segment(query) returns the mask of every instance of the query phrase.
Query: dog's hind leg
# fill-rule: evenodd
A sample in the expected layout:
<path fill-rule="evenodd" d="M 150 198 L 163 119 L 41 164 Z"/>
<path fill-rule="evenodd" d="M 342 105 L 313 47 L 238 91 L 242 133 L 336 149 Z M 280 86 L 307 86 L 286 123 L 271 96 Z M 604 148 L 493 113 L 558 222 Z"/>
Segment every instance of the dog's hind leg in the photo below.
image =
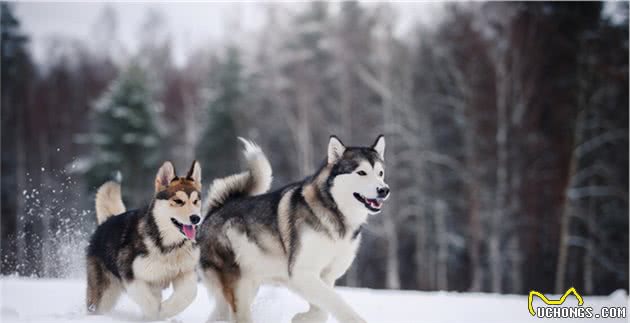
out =
<path fill-rule="evenodd" d="M 104 290 L 108 287 L 109 283 L 98 260 L 93 259 L 88 257 L 87 262 L 87 282 L 86 301 L 86 305 L 88 313 L 93 313 L 95 314 L 99 312 L 99 305 L 102 298 Z"/>
<path fill-rule="evenodd" d="M 87 277 L 87 293 L 86 301 L 87 309 L 89 313 L 97 314 L 109 312 L 116 304 L 122 292 L 122 287 L 118 279 L 108 272 L 96 258 L 88 258 Z"/>
<path fill-rule="evenodd" d="M 173 280 L 173 294 L 161 305 L 160 316 L 162 318 L 167 318 L 178 314 L 191 304 L 195 298 L 197 293 L 197 277 L 194 271 L 188 272 L 180 275 Z"/>
<path fill-rule="evenodd" d="M 126 290 L 128 295 L 134 302 L 140 306 L 145 317 L 152 320 L 158 319 L 161 300 L 159 296 L 162 294 L 156 292 L 157 289 L 146 282 L 138 279 L 136 279 L 126 284 Z"/>
<path fill-rule="evenodd" d="M 112 277 L 110 286 L 105 290 L 102 296 L 99 307 L 99 311 L 108 312 L 112 310 L 116 304 L 122 293 L 123 289 L 121 282 L 113 277 Z"/>
<path fill-rule="evenodd" d="M 208 319 L 208 323 L 219 321 L 231 321 L 231 311 L 230 306 L 226 300 L 226 296 L 223 291 L 223 286 L 217 272 L 213 269 L 203 269 L 201 275 L 203 284 L 204 284 L 208 292 L 209 299 L 214 300 L 215 304 L 213 310 Z"/>
<path fill-rule="evenodd" d="M 229 304 L 232 309 L 232 314 L 235 323 L 252 323 L 252 303 L 258 291 L 258 285 L 250 279 L 239 277 L 235 280 L 232 280 L 232 284 L 223 287 L 223 291 Z M 229 297 L 231 293 L 232 297 Z"/>

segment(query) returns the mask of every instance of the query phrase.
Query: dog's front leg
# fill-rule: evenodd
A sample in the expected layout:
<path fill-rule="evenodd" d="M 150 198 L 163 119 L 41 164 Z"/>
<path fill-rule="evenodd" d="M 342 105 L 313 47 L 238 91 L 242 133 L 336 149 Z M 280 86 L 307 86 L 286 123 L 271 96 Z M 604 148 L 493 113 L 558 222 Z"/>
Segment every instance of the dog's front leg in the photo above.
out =
<path fill-rule="evenodd" d="M 294 316 L 291 321 L 293 323 L 309 323 L 326 322 L 328 317 L 328 313 L 315 304 L 309 303 L 309 309 L 307 312 L 299 313 Z M 334 288 L 335 279 L 330 275 L 323 275 L 322 279 L 324 283 Z"/>
<path fill-rule="evenodd" d="M 156 288 L 145 281 L 138 279 L 136 279 L 131 282 L 127 283 L 125 287 L 128 295 L 132 300 L 140 306 L 145 317 L 150 320 L 154 320 L 159 318 L 159 312 L 161 299 L 159 297 L 160 293 L 156 293 Z"/>
<path fill-rule="evenodd" d="M 186 273 L 182 273 L 173 280 L 173 292 L 169 298 L 162 303 L 160 314 L 160 318 L 169 318 L 181 312 L 193 302 L 197 293 L 197 278 L 194 271 L 191 271 Z"/>
<path fill-rule="evenodd" d="M 303 273 L 298 276 L 294 276 L 289 283 L 290 288 L 306 299 L 309 303 L 329 312 L 336 317 L 339 322 L 344 323 L 366 323 L 336 292 L 333 287 L 325 282 L 316 274 L 309 274 Z M 316 312 L 320 309 L 314 308 Z"/>

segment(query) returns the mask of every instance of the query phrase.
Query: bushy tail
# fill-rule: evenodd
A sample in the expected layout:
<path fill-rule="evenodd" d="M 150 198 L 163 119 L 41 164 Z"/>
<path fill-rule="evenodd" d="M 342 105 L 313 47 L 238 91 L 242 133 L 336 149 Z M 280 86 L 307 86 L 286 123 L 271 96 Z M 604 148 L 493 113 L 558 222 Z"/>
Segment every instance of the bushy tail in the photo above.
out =
<path fill-rule="evenodd" d="M 120 183 L 116 181 L 108 181 L 100 186 L 96 194 L 95 205 L 98 225 L 102 223 L 110 217 L 116 215 L 124 213 L 126 210 L 122 200 Z"/>
<path fill-rule="evenodd" d="M 243 196 L 251 196 L 265 193 L 269 190 L 272 180 L 272 168 L 267 158 L 259 146 L 253 142 L 239 137 L 239 139 L 244 145 L 244 153 L 247 163 L 247 171 L 226 177 L 214 180 L 211 185 L 208 196 L 209 206 L 208 210 L 212 210 L 220 207 L 233 198 Z"/>

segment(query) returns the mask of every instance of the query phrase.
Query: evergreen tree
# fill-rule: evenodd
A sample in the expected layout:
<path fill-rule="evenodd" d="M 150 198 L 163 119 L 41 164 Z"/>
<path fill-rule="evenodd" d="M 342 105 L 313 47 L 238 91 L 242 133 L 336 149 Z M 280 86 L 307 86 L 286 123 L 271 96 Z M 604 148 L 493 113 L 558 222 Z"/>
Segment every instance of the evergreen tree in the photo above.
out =
<path fill-rule="evenodd" d="M 15 238 L 16 229 L 20 227 L 18 214 L 23 211 L 21 200 L 22 197 L 17 194 L 24 175 L 24 153 L 20 146 L 22 142 L 23 123 L 30 83 L 34 75 L 32 62 L 26 47 L 29 38 L 20 30 L 20 23 L 13 13 L 12 5 L 5 2 L 0 4 L 1 54 L 1 98 L 0 109 L 2 134 L 1 139 L 2 152 L 1 165 L 2 180 L 0 205 L 2 214 L 1 231 L 3 249 L 2 250 L 2 274 L 12 273 L 15 269 L 15 255 L 12 248 Z"/>
<path fill-rule="evenodd" d="M 113 172 L 121 171 L 124 181 L 124 196 L 138 200 L 146 200 L 150 195 L 152 188 L 153 177 L 158 168 L 160 161 L 160 144 L 161 140 L 157 125 L 156 105 L 148 88 L 146 76 L 143 70 L 135 65 L 133 65 L 119 76 L 97 102 L 94 107 L 95 115 L 95 127 L 89 141 L 93 146 L 93 155 L 88 160 L 87 180 L 90 188 L 94 189 L 104 182 L 112 177 Z"/>
<path fill-rule="evenodd" d="M 210 80 L 210 85 L 213 96 L 208 105 L 207 113 L 208 117 L 207 125 L 198 147 L 199 158 L 204 168 L 205 178 L 211 178 L 228 174 L 238 169 L 238 165 L 233 163 L 237 159 L 240 148 L 236 143 L 237 130 L 234 120 L 234 115 L 241 106 L 243 95 L 243 78 L 239 52 L 237 48 L 229 47 L 224 60 L 219 63 Z"/>

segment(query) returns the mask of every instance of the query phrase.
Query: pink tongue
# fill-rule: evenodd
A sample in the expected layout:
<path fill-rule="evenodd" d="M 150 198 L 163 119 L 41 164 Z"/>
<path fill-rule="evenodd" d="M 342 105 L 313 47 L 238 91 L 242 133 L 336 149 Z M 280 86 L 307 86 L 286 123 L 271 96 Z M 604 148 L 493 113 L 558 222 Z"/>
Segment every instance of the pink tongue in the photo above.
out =
<path fill-rule="evenodd" d="M 195 226 L 191 225 L 183 225 L 183 229 L 184 233 L 190 240 L 194 240 L 196 235 L 196 230 Z"/>

